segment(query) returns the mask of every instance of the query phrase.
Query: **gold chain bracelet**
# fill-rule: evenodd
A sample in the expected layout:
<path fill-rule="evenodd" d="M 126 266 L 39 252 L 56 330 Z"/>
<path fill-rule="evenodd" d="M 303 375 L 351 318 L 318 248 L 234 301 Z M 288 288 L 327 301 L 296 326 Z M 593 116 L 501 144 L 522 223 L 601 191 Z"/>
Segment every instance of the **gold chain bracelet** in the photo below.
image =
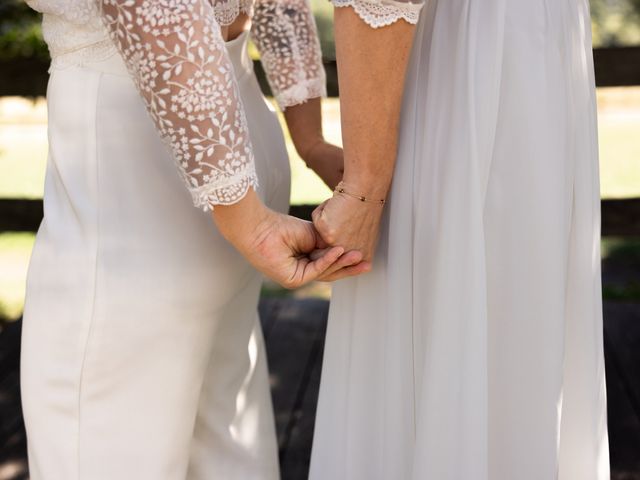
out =
<path fill-rule="evenodd" d="M 346 195 L 354 198 L 362 202 L 368 203 L 372 203 L 380 205 L 384 205 L 387 201 L 385 199 L 375 200 L 370 199 L 362 195 L 358 195 L 345 190 L 343 182 L 340 182 L 335 188 L 334 192 Z"/>

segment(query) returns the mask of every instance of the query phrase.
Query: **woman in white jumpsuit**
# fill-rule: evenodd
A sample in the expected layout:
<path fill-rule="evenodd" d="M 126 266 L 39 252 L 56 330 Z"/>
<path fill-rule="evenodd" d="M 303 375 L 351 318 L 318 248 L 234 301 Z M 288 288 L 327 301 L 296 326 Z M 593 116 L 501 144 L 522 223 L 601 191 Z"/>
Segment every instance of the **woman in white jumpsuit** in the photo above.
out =
<path fill-rule="evenodd" d="M 33 7 L 45 13 L 43 30 L 53 58 L 48 94 L 50 146 L 44 200 L 45 216 L 37 236 L 29 272 L 22 347 L 22 393 L 28 439 L 30 475 L 33 480 L 196 479 L 279 479 L 277 449 L 263 341 L 256 311 L 262 277 L 219 233 L 205 209 L 235 202 L 259 181 L 258 195 L 268 207 L 284 213 L 288 208 L 290 173 L 283 135 L 275 115 L 262 96 L 247 51 L 247 32 L 224 45 L 219 29 L 255 8 L 253 29 L 274 91 L 283 109 L 324 94 L 325 82 L 313 19 L 304 0 L 266 0 L 257 3 L 217 2 L 213 7 L 203 0 L 106 2 L 96 6 L 89 0 L 31 1 Z"/>

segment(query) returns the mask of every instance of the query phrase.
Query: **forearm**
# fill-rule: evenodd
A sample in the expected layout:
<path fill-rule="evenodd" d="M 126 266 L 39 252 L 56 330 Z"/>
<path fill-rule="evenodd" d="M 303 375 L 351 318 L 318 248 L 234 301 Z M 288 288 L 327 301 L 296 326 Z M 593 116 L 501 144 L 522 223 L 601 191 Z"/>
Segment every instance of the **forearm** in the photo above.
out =
<path fill-rule="evenodd" d="M 306 162 L 308 161 L 310 152 L 319 144 L 324 141 L 322 127 L 321 98 L 313 98 L 304 103 L 289 107 L 284 110 L 284 115 L 290 135 L 299 156 Z"/>
<path fill-rule="evenodd" d="M 212 216 L 217 227 L 221 234 L 242 253 L 246 255 L 247 250 L 251 248 L 252 241 L 256 238 L 257 234 L 269 216 L 270 211 L 260 200 L 255 190 L 250 189 L 245 196 L 239 202 L 229 205 L 218 205 L 212 212 Z"/>
<path fill-rule="evenodd" d="M 290 134 L 297 152 L 307 166 L 315 172 L 331 190 L 342 180 L 344 164 L 342 150 L 334 145 L 327 143 L 324 138 L 322 127 L 321 98 L 313 98 L 304 103 L 288 107 L 284 110 L 284 114 Z"/>
<path fill-rule="evenodd" d="M 344 183 L 356 193 L 376 198 L 385 198 L 392 179 L 397 150 L 399 117 L 405 77 L 415 26 L 403 21 L 378 29 L 371 28 L 350 8 L 336 8 L 335 13 L 335 31 L 341 105 L 342 133 L 345 158 Z"/>

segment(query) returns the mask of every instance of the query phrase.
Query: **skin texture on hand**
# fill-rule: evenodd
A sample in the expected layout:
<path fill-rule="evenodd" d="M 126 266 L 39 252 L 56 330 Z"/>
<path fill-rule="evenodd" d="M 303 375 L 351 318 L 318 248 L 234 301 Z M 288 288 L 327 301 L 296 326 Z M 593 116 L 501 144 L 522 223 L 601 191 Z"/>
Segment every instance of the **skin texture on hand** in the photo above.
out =
<path fill-rule="evenodd" d="M 213 212 L 214 221 L 222 234 L 256 269 L 286 288 L 296 288 L 321 277 L 360 263 L 363 255 L 356 251 L 345 252 L 344 248 L 337 246 L 317 251 L 317 245 L 322 243 L 311 223 L 272 211 L 262 204 L 252 188 L 241 201 L 235 204 L 226 206 L 216 206 Z M 359 273 L 357 269 L 344 272 L 340 276 Z M 309 257 L 313 251 L 313 258 Z"/>
<path fill-rule="evenodd" d="M 289 107 L 283 112 L 293 142 L 298 153 L 308 167 L 312 169 L 327 185 L 331 190 L 342 180 L 344 170 L 344 158 L 342 149 L 325 141 L 322 129 L 321 98 L 313 98 L 302 104 Z"/>
<path fill-rule="evenodd" d="M 322 239 L 329 245 L 339 244 L 340 239 L 348 238 L 351 244 L 349 248 L 355 249 L 363 253 L 363 260 L 371 261 L 376 247 L 383 208 L 380 204 L 362 202 L 354 198 L 339 194 L 334 194 L 334 196 L 323 203 L 312 214 L 313 222 L 318 232 L 322 232 Z"/>
<path fill-rule="evenodd" d="M 334 15 L 345 163 L 344 183 L 349 192 L 372 199 L 386 199 L 392 178 L 397 150 L 398 127 L 404 81 L 415 27 L 403 21 L 377 29 L 370 28 L 350 7 L 336 9 Z M 379 227 L 383 208 L 380 204 L 362 202 L 354 198 L 337 193 L 317 209 L 313 215 L 314 225 L 324 241 L 329 245 L 342 245 L 348 250 L 354 249 L 362 251 L 364 262 L 371 262 L 379 234 Z"/>

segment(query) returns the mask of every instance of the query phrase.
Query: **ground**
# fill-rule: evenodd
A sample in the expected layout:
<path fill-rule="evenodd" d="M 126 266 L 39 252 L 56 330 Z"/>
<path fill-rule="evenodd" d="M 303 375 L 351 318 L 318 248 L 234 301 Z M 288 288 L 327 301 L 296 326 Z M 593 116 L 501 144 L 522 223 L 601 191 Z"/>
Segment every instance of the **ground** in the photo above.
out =
<path fill-rule="evenodd" d="M 283 291 L 268 282 L 264 287 L 261 314 L 269 356 L 273 395 L 284 480 L 304 480 L 308 463 L 328 306 L 329 288 L 323 284 L 315 284 L 293 293 Z M 613 480 L 640 480 L 640 406 L 640 239 L 624 238 L 605 238 L 602 243 L 605 308 L 605 339 L 611 456 L 614 471 Z M 25 440 L 20 407 L 18 370 L 20 322 L 27 265 L 34 238 L 34 233 L 0 232 L 0 480 L 26 479 Z M 46 158 L 46 107 L 43 100 L 0 99 L 0 198 L 41 198 Z M 602 196 L 609 198 L 640 197 L 640 136 L 640 87 L 600 89 L 598 95 Z M 287 138 L 291 160 L 293 183 L 292 204 L 319 203 L 330 193 L 313 173 L 304 166 Z M 325 102 L 323 110 L 326 137 L 331 141 L 340 144 L 339 107 L 335 98 Z"/>

